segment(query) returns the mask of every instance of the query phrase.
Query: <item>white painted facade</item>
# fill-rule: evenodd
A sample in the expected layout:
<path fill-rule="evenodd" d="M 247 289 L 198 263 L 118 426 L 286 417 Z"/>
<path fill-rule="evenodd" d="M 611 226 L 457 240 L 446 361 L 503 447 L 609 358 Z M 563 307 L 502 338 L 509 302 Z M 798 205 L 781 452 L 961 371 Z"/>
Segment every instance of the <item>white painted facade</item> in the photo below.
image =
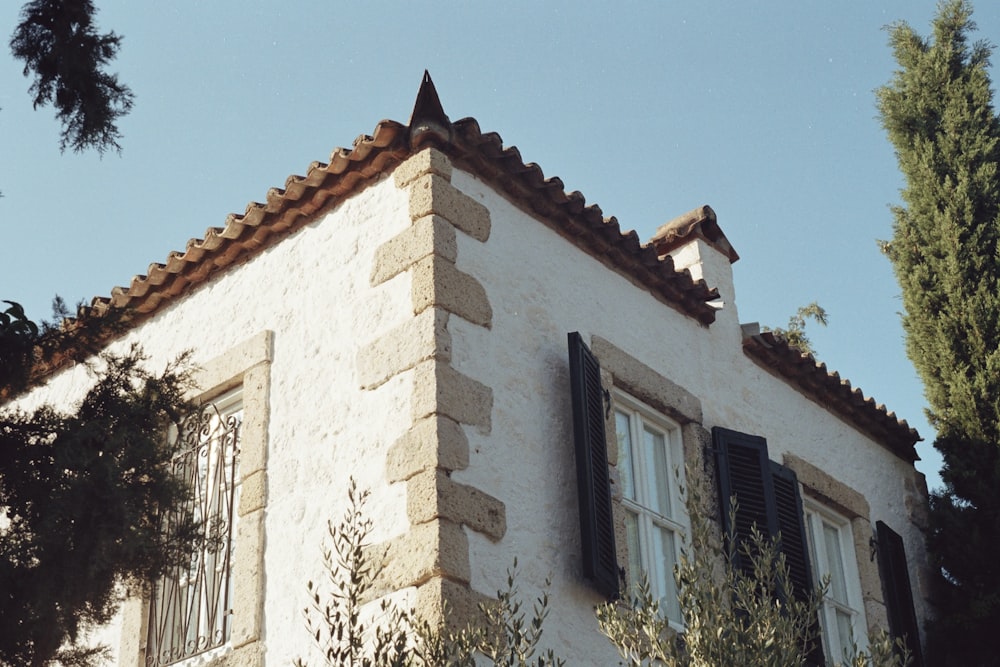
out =
<path fill-rule="evenodd" d="M 455 368 L 494 387 L 494 427 L 491 436 L 469 434 L 476 453 L 470 468 L 455 475 L 506 502 L 509 532 L 500 546 L 480 538 L 472 540 L 474 587 L 487 592 L 502 586 L 505 569 L 517 554 L 525 580 L 537 585 L 551 577 L 553 610 L 546 631 L 557 636 L 571 664 L 616 664 L 610 652 L 606 662 L 587 662 L 608 650 L 605 641 L 597 635 L 592 609 L 602 598 L 588 587 L 581 574 L 577 503 L 566 341 L 568 331 L 605 338 L 700 399 L 706 428 L 721 426 L 767 437 L 771 459 L 779 461 L 786 452 L 801 457 L 863 495 L 870 504 L 872 525 L 879 518 L 905 534 L 907 552 L 915 564 L 925 562 L 922 538 L 910 510 L 921 503 L 923 477 L 906 462 L 744 355 L 729 261 L 701 242 L 702 252 L 709 252 L 703 276 L 711 287 L 718 287 L 725 304 L 708 328 L 668 307 L 518 208 L 474 176 L 457 172 L 452 183 L 490 208 L 494 230 L 486 245 L 462 240 L 459 265 L 483 282 L 495 311 L 492 330 L 468 326 L 455 327 Z M 918 618 L 926 618 L 925 590 L 914 590 Z M 917 587 L 917 574 L 911 571 L 911 582 Z M 703 277 L 701 265 L 691 272 Z"/>
<path fill-rule="evenodd" d="M 921 478 L 912 465 L 754 361 L 744 351 L 729 260 L 704 243 L 685 248 L 677 257 L 722 294 L 723 307 L 708 327 L 664 303 L 634 281 L 571 242 L 477 176 L 456 166 L 450 176 L 451 187 L 488 210 L 489 232 L 485 242 L 458 229 L 453 266 L 482 286 L 492 312 L 487 325 L 473 322 L 445 306 L 433 306 L 446 314 L 450 368 L 490 389 L 489 424 L 461 423 L 468 446 L 468 466 L 450 472 L 451 479 L 502 502 L 506 528 L 497 535 L 465 526 L 471 590 L 490 595 L 505 584 L 507 568 L 518 558 L 522 594 L 533 598 L 550 578 L 551 609 L 542 641 L 574 664 L 618 664 L 614 650 L 598 632 L 592 608 L 602 600 L 582 576 L 566 333 L 579 330 L 585 340 L 604 339 L 699 400 L 703 429 L 719 426 L 767 437 L 772 460 L 794 454 L 868 500 L 871 524 L 881 519 L 905 536 L 918 619 L 929 615 L 917 567 L 925 562 L 922 541 L 913 517 L 922 509 Z M 271 346 L 265 399 L 266 501 L 263 507 L 262 601 L 254 661 L 239 664 L 288 665 L 296 656 L 313 656 L 301 612 L 307 604 L 305 581 L 322 579 L 320 552 L 328 520 L 342 516 L 349 476 L 374 492 L 367 511 L 376 519 L 376 541 L 391 541 L 409 532 L 406 481 L 389 481 L 386 462 L 392 448 L 417 422 L 413 383 L 426 352 L 400 349 L 401 360 L 382 383 L 365 387 L 364 350 L 401 327 L 421 328 L 415 311 L 414 271 L 403 270 L 376 285 L 372 277 L 382 248 L 420 222 L 413 214 L 413 187 L 389 173 L 342 200 L 302 228 L 172 301 L 111 346 L 112 352 L 140 342 L 155 370 L 190 348 L 197 364 L 211 364 L 252 339 Z M 65 407 L 81 397 L 91 379 L 83 366 L 63 370 L 14 404 L 27 410 L 46 402 Z M 115 650 L 115 664 L 130 665 L 139 642 L 133 620 L 125 617 L 97 634 Z M 189 664 L 233 664 L 224 657 Z"/>
<path fill-rule="evenodd" d="M 374 538 L 381 541 L 407 530 L 404 487 L 385 483 L 384 463 L 388 447 L 409 425 L 409 391 L 402 391 L 406 378 L 397 378 L 372 391 L 362 391 L 356 370 L 357 349 L 412 315 L 407 274 L 373 288 L 368 284 L 374 249 L 409 223 L 405 198 L 390 180 L 382 180 L 274 247 L 168 307 L 111 346 L 111 352 L 139 342 L 149 357 L 149 368 L 160 369 L 185 350 L 192 350 L 194 364 L 205 364 L 264 331 L 273 331 L 267 442 L 268 497 L 266 519 L 264 630 L 268 665 L 288 665 L 297 656 L 307 656 L 311 639 L 304 626 L 302 612 L 308 601 L 306 583 L 323 579 L 321 551 L 329 519 L 339 519 L 345 510 L 347 481 L 352 475 L 361 487 L 373 490 L 367 511 L 378 519 Z M 81 365 L 57 375 L 15 405 L 29 409 L 44 402 L 68 406 L 83 395 L 91 377 Z M 113 650 L 113 664 L 130 664 L 119 659 L 123 639 L 120 620 L 94 635 Z"/>

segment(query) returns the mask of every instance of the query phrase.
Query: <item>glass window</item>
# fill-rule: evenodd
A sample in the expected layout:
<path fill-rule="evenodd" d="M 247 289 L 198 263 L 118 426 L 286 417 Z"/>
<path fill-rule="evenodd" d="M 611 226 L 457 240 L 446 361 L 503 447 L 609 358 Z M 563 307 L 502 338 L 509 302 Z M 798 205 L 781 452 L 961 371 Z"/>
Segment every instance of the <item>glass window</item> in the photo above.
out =
<path fill-rule="evenodd" d="M 623 500 L 628 554 L 628 582 L 633 586 L 638 583 L 642 572 L 646 573 L 653 595 L 661 599 L 664 611 L 673 624 L 680 625 L 681 617 L 673 571 L 678 560 L 687 518 L 678 492 L 683 473 L 683 457 L 679 426 L 639 401 L 618 391 L 614 396 L 616 433 L 619 451 L 618 463 Z"/>
<path fill-rule="evenodd" d="M 835 513 L 811 503 L 805 503 L 805 520 L 812 564 L 817 583 L 825 576 L 829 577 L 829 585 L 820 610 L 820 623 L 826 656 L 835 662 L 841 660 L 855 642 L 863 650 L 867 645 L 867 634 L 850 522 Z"/>
<path fill-rule="evenodd" d="M 182 445 L 173 462 L 175 472 L 186 481 L 192 493 L 188 510 L 198 524 L 202 539 L 189 561 L 169 571 L 153 585 L 147 635 L 146 663 L 148 667 L 169 665 L 225 645 L 230 637 L 232 606 L 231 579 L 236 505 L 238 501 L 240 434 L 243 413 L 241 390 L 224 395 L 187 420 L 175 436 L 181 439 Z M 166 530 L 171 530 L 171 517 L 166 517 Z"/>

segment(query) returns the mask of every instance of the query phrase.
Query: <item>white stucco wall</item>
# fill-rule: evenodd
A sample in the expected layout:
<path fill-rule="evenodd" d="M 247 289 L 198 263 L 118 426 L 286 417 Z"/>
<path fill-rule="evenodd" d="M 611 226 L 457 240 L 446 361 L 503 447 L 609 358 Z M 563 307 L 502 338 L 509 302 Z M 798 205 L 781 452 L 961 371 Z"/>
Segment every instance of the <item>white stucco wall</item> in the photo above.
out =
<path fill-rule="evenodd" d="M 516 554 L 521 565 L 523 587 L 532 591 L 550 576 L 553 610 L 545 632 L 563 648 L 569 647 L 569 664 L 616 664 L 603 639 L 597 636 L 592 607 L 601 600 L 581 580 L 579 533 L 567 357 L 566 332 L 580 331 L 586 341 L 597 334 L 701 399 L 706 430 L 718 425 L 768 438 L 770 457 L 780 462 L 785 451 L 796 454 L 864 495 L 871 506 L 871 521 L 882 519 L 904 536 L 910 559 L 922 552 L 922 546 L 906 515 L 904 482 L 912 467 L 757 365 L 741 351 L 741 331 L 731 302 L 708 329 L 655 299 L 495 193 L 469 174 L 456 171 L 452 184 L 492 210 L 492 234 L 485 245 L 459 236 L 458 267 L 482 281 L 494 310 L 490 331 L 453 320 L 454 367 L 494 388 L 493 430 L 488 436 L 469 432 L 472 457 L 468 470 L 455 473 L 456 478 L 496 496 L 506 503 L 508 533 L 499 545 L 470 534 L 474 588 L 495 591 Z M 921 597 L 915 593 L 918 616 L 924 614 Z M 607 662 L 593 659 L 605 651 Z"/>
<path fill-rule="evenodd" d="M 571 244 L 466 173 L 455 170 L 451 183 L 491 210 L 491 233 L 485 244 L 458 233 L 457 267 L 482 282 L 493 310 L 492 325 L 486 329 L 452 315 L 449 320 L 454 368 L 493 389 L 491 431 L 468 427 L 470 467 L 453 473 L 455 480 L 475 487 L 505 502 L 507 533 L 498 544 L 468 529 L 473 588 L 489 594 L 504 586 L 507 568 L 519 557 L 521 594 L 533 598 L 549 577 L 551 609 L 543 643 L 557 647 L 570 664 L 618 664 L 612 647 L 597 634 L 592 607 L 601 600 L 582 579 L 566 339 L 571 330 L 606 339 L 701 399 L 704 427 L 721 426 L 766 437 L 774 460 L 789 451 L 830 473 L 868 498 L 873 522 L 881 518 L 905 536 L 910 557 L 920 548 L 903 505 L 903 480 L 912 468 L 745 357 L 734 303 L 727 303 L 715 324 L 707 328 L 667 306 Z M 411 424 L 412 371 L 402 373 L 372 391 L 361 391 L 356 365 L 358 350 L 413 316 L 409 271 L 373 288 L 370 281 L 374 250 L 410 225 L 407 195 L 388 178 L 368 188 L 292 236 L 171 305 L 112 347 L 117 350 L 139 340 L 157 369 L 188 348 L 197 362 L 205 363 L 264 330 L 274 332 L 267 454 L 264 638 L 268 664 L 281 665 L 308 654 L 310 641 L 302 623 L 306 581 L 323 579 L 319 556 L 328 520 L 341 518 L 349 475 L 374 492 L 368 510 L 376 520 L 376 542 L 407 529 L 405 484 L 386 485 L 386 450 Z M 91 378 L 80 366 L 61 373 L 18 403 L 27 409 L 46 402 L 65 406 L 82 396 Z M 117 652 L 119 631 L 113 626 L 102 634 Z"/>
<path fill-rule="evenodd" d="M 410 425 L 411 380 L 404 374 L 371 391 L 361 391 L 356 369 L 356 350 L 413 315 L 408 273 L 373 288 L 369 284 L 375 249 L 410 224 L 406 195 L 388 178 L 368 188 L 312 224 L 243 265 L 235 267 L 164 310 L 112 346 L 115 351 L 140 341 L 154 369 L 159 369 L 185 349 L 192 349 L 195 363 L 205 363 L 265 329 L 274 332 L 267 470 L 268 497 L 265 513 L 265 609 L 264 632 L 268 664 L 287 665 L 297 656 L 306 657 L 311 643 L 301 612 L 308 602 L 306 582 L 324 580 L 320 553 L 328 519 L 341 519 L 346 502 L 346 482 L 352 474 L 361 487 L 374 490 L 367 511 L 377 519 L 375 541 L 403 532 L 407 526 L 404 485 L 385 485 L 385 451 Z M 18 403 L 27 409 L 45 402 L 65 406 L 81 397 L 90 379 L 80 366 L 61 373 Z M 117 654 L 119 647 L 118 630 L 113 627 L 99 633 Z"/>

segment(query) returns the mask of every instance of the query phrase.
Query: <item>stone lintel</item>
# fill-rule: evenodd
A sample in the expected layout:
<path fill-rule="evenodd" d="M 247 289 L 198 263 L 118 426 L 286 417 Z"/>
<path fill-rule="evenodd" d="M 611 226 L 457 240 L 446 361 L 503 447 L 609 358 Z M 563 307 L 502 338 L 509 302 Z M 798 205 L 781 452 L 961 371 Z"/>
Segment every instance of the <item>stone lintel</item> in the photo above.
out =
<path fill-rule="evenodd" d="M 822 503 L 852 519 L 861 517 L 867 521 L 870 516 L 870 508 L 869 504 L 863 495 L 812 464 L 793 454 L 785 453 L 783 457 L 783 464 L 795 472 L 799 482 L 803 485 L 806 494 L 817 499 Z"/>
<path fill-rule="evenodd" d="M 668 416 L 684 424 L 690 422 L 703 422 L 701 402 L 695 395 L 665 377 L 609 341 L 595 335 L 591 341 L 592 352 L 600 361 L 602 368 L 612 372 L 614 384 Z"/>
<path fill-rule="evenodd" d="M 221 355 L 201 365 L 194 374 L 194 383 L 202 393 L 194 398 L 197 403 L 210 399 L 242 383 L 246 384 L 244 376 L 248 369 L 273 360 L 273 346 L 274 332 L 269 330 L 264 330 L 243 341 Z"/>

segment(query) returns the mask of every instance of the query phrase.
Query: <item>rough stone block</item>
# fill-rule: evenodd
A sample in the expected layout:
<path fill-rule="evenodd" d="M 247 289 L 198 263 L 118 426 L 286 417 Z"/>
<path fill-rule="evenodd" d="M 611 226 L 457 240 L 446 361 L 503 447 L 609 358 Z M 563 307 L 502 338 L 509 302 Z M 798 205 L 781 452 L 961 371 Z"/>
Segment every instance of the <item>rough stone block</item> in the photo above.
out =
<path fill-rule="evenodd" d="M 264 470 L 259 470 L 249 475 L 244 475 L 240 491 L 238 516 L 243 517 L 252 513 L 265 507 L 267 494 L 266 481 L 266 474 Z"/>
<path fill-rule="evenodd" d="M 231 643 L 236 648 L 260 639 L 263 608 L 263 568 L 264 528 L 263 511 L 258 511 L 240 518 L 236 528 L 237 533 L 236 540 L 238 547 L 234 553 L 232 582 L 233 590 L 233 609 L 239 611 L 233 615 Z"/>
<path fill-rule="evenodd" d="M 853 544 L 853 553 L 855 553 L 858 566 L 858 572 L 863 599 L 883 603 L 882 584 L 877 559 L 873 557 L 872 546 L 873 531 L 869 519 L 859 517 L 851 520 L 851 529 Z"/>
<path fill-rule="evenodd" d="M 494 541 L 499 541 L 506 532 L 506 519 L 504 503 L 490 495 L 474 487 L 458 483 L 441 470 L 428 470 L 409 479 L 407 487 L 407 511 L 411 524 L 418 524 L 442 518 L 464 525 L 485 535 Z"/>
<path fill-rule="evenodd" d="M 491 427 L 491 417 L 493 400 L 491 388 L 457 371 L 449 366 L 431 360 L 418 365 L 414 370 L 414 387 L 412 403 L 414 421 L 433 414 L 443 415 L 459 423 L 477 426 L 488 432 Z"/>
<path fill-rule="evenodd" d="M 436 174 L 426 174 L 413 181 L 410 191 L 409 213 L 413 220 L 432 214 L 441 216 L 474 239 L 485 242 L 489 237 L 491 226 L 489 210 L 483 205 L 457 189 L 446 179 Z"/>
<path fill-rule="evenodd" d="M 490 327 L 492 323 L 492 310 L 485 289 L 474 277 L 459 270 L 454 264 L 439 257 L 424 257 L 414 265 L 412 275 L 412 297 L 414 312 L 419 313 L 430 307 L 440 307 L 480 326 Z"/>
<path fill-rule="evenodd" d="M 593 335 L 591 343 L 592 352 L 600 361 L 602 369 L 607 369 L 613 374 L 615 386 L 620 386 L 636 397 L 648 403 L 658 410 L 682 423 L 703 421 L 701 402 L 695 395 L 660 374 L 608 341 Z"/>
<path fill-rule="evenodd" d="M 468 585 L 440 577 L 429 580 L 418 588 L 414 607 L 419 616 L 434 624 L 444 621 L 446 628 L 452 631 L 459 631 L 469 624 L 478 625 L 486 622 L 478 605 L 491 603 L 495 599 L 473 590 Z"/>
<path fill-rule="evenodd" d="M 390 482 L 404 481 L 421 471 L 434 469 L 455 470 L 465 469 L 469 463 L 469 451 L 468 440 L 459 424 L 445 416 L 433 415 L 416 422 L 413 427 L 397 440 L 389 450 L 387 460 L 387 476 Z"/>
<path fill-rule="evenodd" d="M 870 516 L 870 508 L 869 504 L 863 495 L 805 460 L 795 455 L 785 453 L 783 457 L 784 465 L 792 469 L 808 495 L 815 497 L 823 503 L 853 519 L 859 517 L 868 520 Z"/>
<path fill-rule="evenodd" d="M 235 648 L 233 651 L 210 663 L 214 667 L 264 667 L 265 663 L 265 648 L 262 642 L 257 641 Z"/>
<path fill-rule="evenodd" d="M 430 522 L 412 526 L 409 531 L 383 545 L 372 546 L 374 554 L 384 549 L 384 568 L 372 591 L 376 596 L 411 586 L 418 586 L 435 577 L 443 577 L 468 584 L 471 576 L 468 541 L 464 531 L 458 524 L 445 520 L 435 520 Z"/>
<path fill-rule="evenodd" d="M 430 359 L 446 362 L 451 359 L 451 336 L 447 330 L 448 312 L 438 309 L 427 309 L 359 350 L 357 365 L 362 389 L 374 389 L 392 377 Z"/>
<path fill-rule="evenodd" d="M 416 221 L 402 232 L 382 245 L 376 250 L 370 282 L 373 286 L 378 285 L 409 269 L 422 258 L 435 254 L 453 263 L 457 256 L 457 242 L 455 228 L 446 220 L 438 216 L 429 215 Z"/>
<path fill-rule="evenodd" d="M 448 156 L 435 148 L 428 148 L 414 155 L 397 167 L 393 174 L 395 184 L 399 188 L 404 188 L 410 185 L 416 179 L 425 174 L 435 174 L 450 182 L 452 171 L 452 166 Z"/>

